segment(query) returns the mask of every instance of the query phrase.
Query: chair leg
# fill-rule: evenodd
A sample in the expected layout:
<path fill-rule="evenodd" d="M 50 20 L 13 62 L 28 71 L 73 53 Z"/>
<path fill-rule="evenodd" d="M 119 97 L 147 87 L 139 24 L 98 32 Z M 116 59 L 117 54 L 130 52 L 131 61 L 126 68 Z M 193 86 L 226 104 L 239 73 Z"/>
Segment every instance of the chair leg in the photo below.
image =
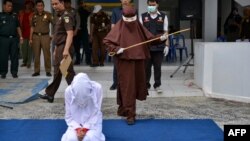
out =
<path fill-rule="evenodd" d="M 182 53 L 183 49 L 179 49 L 180 59 L 181 62 L 182 60 Z"/>
<path fill-rule="evenodd" d="M 188 58 L 188 52 L 186 47 L 185 49 L 185 53 L 187 58 Z"/>
<path fill-rule="evenodd" d="M 173 48 L 170 52 L 169 60 L 172 62 L 175 62 L 176 60 L 176 50 L 174 49 Z"/>

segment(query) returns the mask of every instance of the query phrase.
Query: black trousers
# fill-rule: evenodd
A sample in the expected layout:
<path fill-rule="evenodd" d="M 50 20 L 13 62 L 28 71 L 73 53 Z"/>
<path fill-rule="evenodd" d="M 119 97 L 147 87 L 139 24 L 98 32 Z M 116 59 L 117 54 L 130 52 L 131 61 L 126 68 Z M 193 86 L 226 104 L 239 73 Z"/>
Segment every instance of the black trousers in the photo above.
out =
<path fill-rule="evenodd" d="M 63 58 L 64 44 L 57 46 L 55 52 L 56 50 L 56 56 L 54 56 L 54 75 L 52 83 L 46 88 L 45 92 L 50 96 L 54 97 L 60 85 L 62 78 L 62 74 L 59 67 L 60 67 L 60 62 L 61 62 Z M 75 76 L 75 72 L 73 67 L 73 63 L 71 63 L 67 71 L 68 73 L 66 78 L 65 78 L 68 85 L 70 85 L 73 80 L 74 76 Z M 70 53 L 71 58 L 73 54 L 73 47 L 70 47 L 69 51 Z"/>
<path fill-rule="evenodd" d="M 1 44 L 0 51 L 0 75 L 6 75 L 8 72 L 8 61 L 10 57 L 11 63 L 11 69 L 10 69 L 12 74 L 16 74 L 18 73 L 18 69 L 19 61 L 18 62 L 19 56 L 19 42 L 18 38 L 12 38 L 4 37 L 0 37 L 0 46 Z"/>
<path fill-rule="evenodd" d="M 91 64 L 91 51 L 90 47 L 89 38 L 88 31 L 86 30 L 80 29 L 82 30 L 79 30 L 77 34 L 74 38 L 73 40 L 74 46 L 74 50 L 76 57 L 76 62 L 79 63 L 81 62 L 81 55 L 80 50 L 82 44 L 83 47 L 83 54 L 85 54 L 85 63 L 90 64 Z"/>
<path fill-rule="evenodd" d="M 160 86 L 161 84 L 161 67 L 163 59 L 164 54 L 163 53 L 162 51 L 150 51 L 151 58 L 146 60 L 146 82 L 148 89 L 151 85 L 150 82 L 152 66 L 153 66 L 154 72 L 154 82 L 153 87 L 155 88 Z"/>
<path fill-rule="evenodd" d="M 111 85 L 117 86 L 118 81 L 117 70 L 117 58 L 115 57 L 113 57 L 113 64 L 114 62 L 113 71 L 113 84 Z"/>

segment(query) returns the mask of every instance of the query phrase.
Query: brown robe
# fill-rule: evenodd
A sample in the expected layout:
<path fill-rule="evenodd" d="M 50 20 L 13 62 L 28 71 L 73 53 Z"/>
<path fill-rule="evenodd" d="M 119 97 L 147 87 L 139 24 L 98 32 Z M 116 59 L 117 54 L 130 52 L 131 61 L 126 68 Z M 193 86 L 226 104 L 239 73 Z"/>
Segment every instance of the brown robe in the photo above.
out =
<path fill-rule="evenodd" d="M 122 54 L 116 55 L 117 59 L 117 71 L 118 77 L 117 98 L 117 102 L 119 106 L 118 115 L 122 115 L 128 118 L 134 118 L 136 111 L 136 99 L 141 100 L 145 100 L 148 94 L 148 91 L 146 85 L 145 64 L 145 59 L 150 58 L 149 47 L 148 49 L 148 44 L 144 44 L 124 51 Z M 132 45 L 154 38 L 154 36 L 144 27 L 140 23 L 138 20 L 131 22 L 125 22 L 121 19 L 112 29 L 104 39 L 103 41 L 107 48 L 109 52 L 117 52 L 121 48 L 125 48 Z"/>

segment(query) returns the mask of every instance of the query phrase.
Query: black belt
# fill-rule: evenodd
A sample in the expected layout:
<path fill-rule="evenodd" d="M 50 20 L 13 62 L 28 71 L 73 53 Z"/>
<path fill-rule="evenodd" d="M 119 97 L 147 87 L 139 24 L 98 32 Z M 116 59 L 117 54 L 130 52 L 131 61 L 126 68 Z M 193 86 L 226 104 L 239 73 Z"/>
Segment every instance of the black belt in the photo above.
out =
<path fill-rule="evenodd" d="M 10 35 L 0 35 L 0 37 L 11 38 L 16 38 L 18 36 Z"/>
<path fill-rule="evenodd" d="M 42 33 L 38 32 L 34 32 L 32 33 L 39 36 L 48 35 L 50 34 L 48 33 Z"/>

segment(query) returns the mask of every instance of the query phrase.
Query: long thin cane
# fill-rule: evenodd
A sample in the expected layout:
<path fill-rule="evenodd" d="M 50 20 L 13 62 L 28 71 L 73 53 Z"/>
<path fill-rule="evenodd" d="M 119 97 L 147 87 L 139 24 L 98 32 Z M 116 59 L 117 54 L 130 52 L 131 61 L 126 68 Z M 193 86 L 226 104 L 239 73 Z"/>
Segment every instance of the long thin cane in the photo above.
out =
<path fill-rule="evenodd" d="M 0 102 L 0 107 L 8 108 L 9 109 L 13 109 L 13 107 L 5 104 L 1 104 Z"/>
<path fill-rule="evenodd" d="M 125 48 L 123 49 L 125 50 L 139 46 L 153 41 L 160 39 L 160 37 L 158 37 L 150 40 L 135 44 Z M 168 36 L 176 34 L 187 31 L 191 30 L 189 29 L 191 28 L 186 28 L 188 29 L 185 29 L 171 33 L 172 34 L 168 34 Z M 114 56 L 116 53 L 117 52 L 109 52 L 109 56 Z"/>

